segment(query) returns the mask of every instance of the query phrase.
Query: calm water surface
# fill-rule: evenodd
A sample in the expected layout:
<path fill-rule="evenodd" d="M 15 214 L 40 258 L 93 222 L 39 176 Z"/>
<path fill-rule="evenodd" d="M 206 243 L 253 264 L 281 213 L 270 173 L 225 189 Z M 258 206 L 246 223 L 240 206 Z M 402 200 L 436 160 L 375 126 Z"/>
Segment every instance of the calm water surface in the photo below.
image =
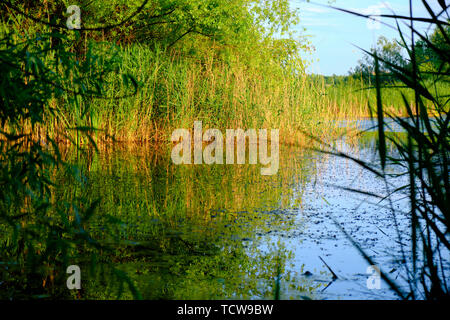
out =
<path fill-rule="evenodd" d="M 148 146 L 118 147 L 88 156 L 73 157 L 83 168 L 84 186 L 71 187 L 74 183 L 62 174 L 61 181 L 68 184 L 57 193 L 61 199 L 83 194 L 92 200 L 101 199 L 92 232 L 106 241 L 121 241 L 128 239 L 113 257 L 105 258 L 105 264 L 112 263 L 128 273 L 145 299 L 274 299 L 278 293 L 281 299 L 396 299 L 395 295 L 382 283 L 380 289 L 367 289 L 367 263 L 337 225 L 341 226 L 376 262 L 380 267 L 394 278 L 400 279 L 401 275 L 396 273 L 401 254 L 391 212 L 385 202 L 377 202 L 374 198 L 343 190 L 339 186 L 357 189 L 384 195 L 386 191 L 384 181 L 365 171 L 350 161 L 299 148 L 282 146 L 280 152 L 280 168 L 276 176 L 261 176 L 259 165 L 173 165 L 170 158 L 170 150 L 155 150 Z M 369 134 L 351 143 L 342 140 L 335 142 L 338 148 L 368 160 L 374 158 L 374 136 Z M 113 298 L 117 290 L 112 281 L 88 279 L 85 294 L 87 298 Z M 399 229 L 408 229 L 407 214 L 409 204 L 399 196 L 394 203 L 397 209 L 405 211 L 405 215 L 397 216 Z M 122 224 L 108 230 L 107 221 L 118 218 Z M 335 281 L 326 263 L 338 277 Z"/>

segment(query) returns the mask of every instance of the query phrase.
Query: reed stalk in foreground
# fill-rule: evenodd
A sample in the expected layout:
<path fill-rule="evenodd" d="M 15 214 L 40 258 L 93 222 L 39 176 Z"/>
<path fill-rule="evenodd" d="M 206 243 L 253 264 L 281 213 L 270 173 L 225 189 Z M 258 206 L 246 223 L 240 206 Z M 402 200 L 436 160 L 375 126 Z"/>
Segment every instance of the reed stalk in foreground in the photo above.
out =
<path fill-rule="evenodd" d="M 409 199 L 410 207 L 409 211 L 410 231 L 397 229 L 402 261 L 400 267 L 408 286 L 402 286 L 382 269 L 381 276 L 401 299 L 450 299 L 450 273 L 449 269 L 450 243 L 449 223 L 450 213 L 449 158 L 450 154 L 449 115 L 449 92 L 438 90 L 440 83 L 448 83 L 450 72 L 450 41 L 449 6 L 442 4 L 439 12 L 434 12 L 429 5 L 429 1 L 423 0 L 422 4 L 430 15 L 426 17 L 417 17 L 413 15 L 412 1 L 410 1 L 410 17 L 394 15 L 383 15 L 383 17 L 395 20 L 402 44 L 407 49 L 409 66 L 404 67 L 385 60 L 376 53 L 366 52 L 374 58 L 376 74 L 376 119 L 378 130 L 378 146 L 379 164 L 373 164 L 334 150 L 324 151 L 332 154 L 350 159 L 384 179 L 386 186 L 386 195 L 377 196 L 387 201 L 393 216 L 393 224 L 398 227 L 396 218 L 400 213 L 392 204 L 392 194 L 406 192 Z M 414 97 L 410 100 L 402 93 L 403 105 L 407 118 L 400 117 L 386 111 L 383 94 L 385 90 L 380 81 L 380 63 L 386 68 L 405 86 L 414 92 Z M 416 38 L 421 40 L 434 60 L 435 68 L 431 71 L 423 66 L 424 62 L 418 62 Z M 419 21 L 426 21 L 433 26 L 440 42 L 432 41 L 427 35 L 420 32 L 414 25 Z M 405 131 L 407 139 L 401 139 L 397 136 L 384 134 L 389 124 L 391 120 Z M 408 175 L 409 184 L 392 189 L 392 184 L 399 175 L 391 172 L 387 167 L 400 169 L 401 176 Z M 346 233 L 365 259 L 372 265 L 377 263 Z M 408 22 L 409 36 L 399 27 L 399 22 Z M 387 141 L 394 145 L 394 152 L 387 152 Z M 335 8 L 352 14 L 361 15 L 347 10 Z M 426 85 L 426 81 L 432 81 L 432 86 Z M 430 113 L 437 115 L 433 118 L 428 117 Z M 409 240 L 409 244 L 404 244 L 404 240 Z M 363 190 L 355 192 L 363 194 Z M 374 17 L 364 16 L 369 19 Z"/>

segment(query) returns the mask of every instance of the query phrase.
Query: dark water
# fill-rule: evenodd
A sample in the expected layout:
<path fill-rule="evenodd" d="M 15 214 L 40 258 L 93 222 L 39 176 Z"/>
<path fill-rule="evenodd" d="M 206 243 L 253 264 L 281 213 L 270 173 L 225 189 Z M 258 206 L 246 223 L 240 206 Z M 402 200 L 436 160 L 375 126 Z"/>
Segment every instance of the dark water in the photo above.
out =
<path fill-rule="evenodd" d="M 385 203 L 377 203 L 373 198 L 343 190 L 336 186 L 343 186 L 381 194 L 385 193 L 384 182 L 347 160 L 304 149 L 280 146 L 280 168 L 276 176 L 261 176 L 259 165 L 172 165 L 169 150 L 155 150 L 148 146 L 117 147 L 74 159 L 83 169 L 83 185 L 76 186 L 62 175 L 60 179 L 66 186 L 59 191 L 57 197 L 64 199 L 82 195 L 90 200 L 101 199 L 92 230 L 103 241 L 121 241 L 128 239 L 116 253 L 103 258 L 104 264 L 112 264 L 127 272 L 145 299 L 274 299 L 279 293 L 280 299 L 396 299 L 395 295 L 382 283 L 380 289 L 367 289 L 367 264 L 336 223 L 340 224 L 384 270 L 395 276 L 400 252 L 396 240 L 397 234 L 392 222 L 391 212 Z M 85 298 L 114 298 L 117 291 L 113 279 L 99 280 L 94 277 L 86 280 Z M 366 159 L 374 158 L 374 138 L 370 134 L 351 143 L 340 140 L 336 145 L 341 149 Z M 408 211 L 407 200 L 395 201 L 396 208 Z M 107 222 L 112 219 L 119 219 L 122 223 L 108 231 Z M 407 229 L 407 215 L 397 217 L 401 228 Z M 335 281 L 324 262 L 338 275 Z M 124 298 L 131 298 L 131 294 L 125 292 Z"/>

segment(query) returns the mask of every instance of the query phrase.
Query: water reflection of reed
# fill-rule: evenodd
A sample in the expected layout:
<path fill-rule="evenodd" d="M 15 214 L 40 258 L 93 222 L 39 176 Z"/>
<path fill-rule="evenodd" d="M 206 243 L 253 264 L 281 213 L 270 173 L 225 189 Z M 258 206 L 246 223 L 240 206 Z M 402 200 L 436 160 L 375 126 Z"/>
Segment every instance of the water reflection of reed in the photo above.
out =
<path fill-rule="evenodd" d="M 270 229 L 279 228 L 285 231 L 294 226 L 294 217 L 282 214 L 283 210 L 301 205 L 302 188 L 308 181 L 314 169 L 313 160 L 308 152 L 294 147 L 282 146 L 280 150 L 280 168 L 276 176 L 261 176 L 260 165 L 175 165 L 170 161 L 170 148 L 155 150 L 145 145 L 139 146 L 125 146 L 97 153 L 89 151 L 83 154 L 66 150 L 64 157 L 81 165 L 85 183 L 84 187 L 78 187 L 70 177 L 61 172 L 56 173 L 63 186 L 55 191 L 55 202 L 75 200 L 81 195 L 89 200 L 102 199 L 92 229 L 95 234 L 107 241 L 109 237 L 103 227 L 109 215 L 124 222 L 121 228 L 110 230 L 117 237 L 138 242 L 140 247 L 124 246 L 117 256 L 110 258 L 126 267 L 141 265 L 146 258 L 158 262 L 158 269 L 151 263 L 142 267 L 148 271 L 147 276 L 155 280 L 160 275 L 172 288 L 172 294 L 187 298 L 195 296 L 189 286 L 199 288 L 193 279 L 203 273 L 221 273 L 216 268 L 226 269 L 226 275 L 221 275 L 231 287 L 226 293 L 217 289 L 217 283 L 204 279 L 200 281 L 218 296 L 240 294 L 244 297 L 257 292 L 261 295 L 270 295 L 271 287 L 263 288 L 258 284 L 262 278 L 270 282 L 276 270 L 276 264 L 287 261 L 289 253 L 285 252 L 280 256 L 279 248 L 263 253 L 248 241 Z M 193 273 L 189 275 L 177 269 L 183 276 L 175 281 L 172 277 L 176 264 L 172 259 L 178 259 L 180 264 Z M 243 277 L 247 279 L 246 291 L 238 290 L 239 282 Z M 199 297 L 211 297 L 204 291 Z M 205 268 L 205 264 L 213 264 L 210 268 Z"/>

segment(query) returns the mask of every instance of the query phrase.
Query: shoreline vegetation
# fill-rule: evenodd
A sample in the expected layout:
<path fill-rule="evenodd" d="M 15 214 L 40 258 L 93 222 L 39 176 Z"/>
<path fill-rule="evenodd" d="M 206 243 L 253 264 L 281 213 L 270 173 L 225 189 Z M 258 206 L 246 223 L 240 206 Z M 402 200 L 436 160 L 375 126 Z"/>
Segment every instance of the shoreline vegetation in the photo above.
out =
<path fill-rule="evenodd" d="M 111 32 L 107 34 L 84 31 L 68 33 L 66 54 L 85 65 L 79 76 L 88 77 L 99 64 L 108 62 L 113 65 L 110 74 L 102 76 L 104 81 L 101 88 L 92 88 L 88 79 L 83 83 L 78 84 L 80 91 L 85 91 L 86 96 L 75 97 L 69 92 L 49 99 L 46 104 L 41 124 L 32 123 L 33 119 L 20 119 L 20 134 L 30 134 L 41 140 L 47 133 L 60 143 L 109 143 L 113 142 L 167 144 L 173 131 L 182 128 L 191 128 L 195 120 L 203 121 L 205 128 L 217 128 L 221 130 L 236 128 L 251 129 L 279 129 L 281 144 L 304 145 L 308 140 L 304 133 L 321 138 L 335 137 L 343 131 L 335 126 L 336 120 L 370 117 L 369 105 L 376 106 L 376 92 L 372 84 L 363 75 L 335 76 L 306 75 L 307 56 L 314 51 L 303 35 L 278 39 L 271 35 L 271 29 L 281 25 L 292 25 L 296 20 L 292 17 L 277 16 L 276 10 L 271 16 L 260 19 L 270 20 L 272 26 L 265 30 L 254 30 L 247 26 L 247 33 L 239 33 L 240 40 L 228 38 L 217 29 L 218 35 L 210 38 L 198 33 L 169 45 L 162 40 L 147 39 L 125 40 Z M 38 38 L 46 32 L 51 32 L 52 28 L 38 23 L 33 23 L 24 16 L 20 22 L 14 14 L 3 15 L 2 34 L 11 36 L 11 41 L 19 47 L 25 41 L 29 47 L 36 45 L 35 50 L 45 45 Z M 413 90 L 393 88 L 384 92 L 386 111 L 394 115 L 407 115 L 403 106 L 401 91 L 410 101 L 414 94 Z M 40 51 L 37 58 L 53 72 L 57 72 L 51 65 L 55 55 L 50 51 L 49 55 Z M 68 90 L 73 84 L 70 79 L 64 79 L 60 85 Z M 73 128 L 84 128 L 92 136 L 92 141 L 78 131 Z M 46 9 L 38 7 L 28 9 L 42 16 Z M 91 13 L 86 19 L 86 24 L 95 19 L 95 14 Z M 5 132 L 15 132 L 7 123 L 3 128 Z M 129 27 L 122 32 L 134 33 Z M 286 1 L 276 1 L 280 6 Z M 18 33 L 10 32 L 18 27 Z M 48 41 L 54 41 L 50 35 Z M 164 12 L 170 9 L 159 9 Z"/>
<path fill-rule="evenodd" d="M 305 133 L 322 138 L 336 136 L 343 131 L 335 126 L 338 120 L 367 118 L 371 116 L 368 105 L 376 105 L 375 89 L 362 80 L 349 77 L 326 77 L 318 75 L 306 75 L 264 74 L 263 70 L 245 71 L 245 65 L 238 63 L 230 66 L 221 61 L 215 62 L 212 54 L 204 58 L 205 62 L 194 61 L 189 57 L 181 58 L 177 52 L 154 54 L 151 48 L 119 48 L 120 59 L 119 74 L 132 74 L 138 82 L 136 95 L 120 99 L 99 98 L 88 102 L 89 106 L 80 105 L 77 109 L 70 108 L 64 102 L 53 99 L 48 103 L 51 110 L 45 113 L 45 126 L 36 130 L 38 137 L 43 130 L 54 134 L 56 142 L 71 143 L 67 137 L 76 138 L 68 128 L 90 127 L 95 143 L 139 143 L 168 144 L 173 130 L 192 127 L 195 120 L 202 120 L 206 128 L 230 129 L 235 128 L 280 129 L 280 144 L 301 145 L 308 141 Z M 390 94 L 385 93 L 386 111 L 395 116 L 408 116 L 402 105 L 401 93 L 395 87 Z M 127 86 L 111 84 L 105 88 L 106 97 L 127 95 Z M 33 132 L 30 122 L 23 121 L 21 134 Z M 83 109 L 90 109 L 88 116 L 80 117 Z M 405 89 L 405 95 L 411 98 L 414 93 Z"/>
<path fill-rule="evenodd" d="M 209 283 L 200 293 L 215 289 L 213 297 L 223 298 L 249 294 L 241 286 L 242 280 L 250 271 L 250 292 L 259 292 L 259 276 L 264 279 L 261 297 L 280 298 L 280 279 L 289 254 L 279 248 L 255 259 L 247 254 L 243 239 L 251 239 L 252 233 L 266 231 L 276 224 L 289 224 L 294 217 L 285 210 L 288 206 L 301 204 L 301 195 L 296 199 L 297 188 L 312 178 L 299 172 L 314 172 L 315 159 L 296 157 L 288 148 L 298 144 L 306 154 L 314 147 L 310 139 L 327 144 L 348 130 L 338 126 L 338 121 L 378 115 L 378 148 L 383 172 L 387 160 L 408 166 L 409 170 L 413 220 L 413 266 L 427 275 L 435 260 L 434 244 L 420 226 L 438 229 L 439 240 L 448 246 L 448 234 L 439 230 L 441 221 L 448 227 L 448 82 L 449 23 L 431 19 L 438 26 L 417 51 L 409 50 L 409 60 L 402 61 L 388 42 L 368 53 L 368 60 L 348 76 L 327 77 L 307 74 L 308 57 L 314 52 L 305 31 L 291 32 L 299 21 L 299 11 L 291 9 L 289 0 L 147 0 L 81 1 L 81 29 L 69 29 L 67 22 L 73 16 L 67 12 L 68 2 L 4 0 L 0 4 L 0 196 L 0 299 L 156 298 L 191 297 L 192 288 Z M 195 121 L 201 121 L 203 129 L 256 129 L 279 130 L 280 151 L 285 159 L 277 175 L 261 177 L 258 166 L 245 165 L 228 170 L 226 166 L 177 166 L 165 156 L 159 158 L 162 165 L 149 166 L 144 155 L 129 162 L 113 158 L 114 165 L 108 168 L 99 159 L 102 152 L 123 145 L 138 149 L 150 148 L 165 153 L 175 129 L 187 129 L 193 135 Z M 388 158 L 384 117 L 393 116 L 417 117 L 416 127 L 397 119 L 408 131 L 408 145 L 392 140 L 403 156 L 400 160 Z M 67 268 L 77 262 L 87 271 L 87 288 L 77 292 L 66 290 Z M 419 235 L 424 240 L 423 247 L 430 248 L 428 265 L 419 265 Z M 438 132 L 433 130 L 428 114 L 439 113 Z M 440 269 L 436 266 L 431 281 L 441 286 Z M 162 265 L 147 265 L 152 258 L 169 259 Z M 126 184 L 130 175 L 139 179 L 138 183 Z M 434 192 L 433 203 L 427 200 L 426 192 Z M 422 178 L 433 173 L 430 185 Z M 301 292 L 311 292 L 313 288 L 299 288 Z M 168 286 L 167 278 L 179 280 Z M 142 288 L 142 275 L 148 280 Z M 228 206 L 236 210 L 221 210 Z"/>

